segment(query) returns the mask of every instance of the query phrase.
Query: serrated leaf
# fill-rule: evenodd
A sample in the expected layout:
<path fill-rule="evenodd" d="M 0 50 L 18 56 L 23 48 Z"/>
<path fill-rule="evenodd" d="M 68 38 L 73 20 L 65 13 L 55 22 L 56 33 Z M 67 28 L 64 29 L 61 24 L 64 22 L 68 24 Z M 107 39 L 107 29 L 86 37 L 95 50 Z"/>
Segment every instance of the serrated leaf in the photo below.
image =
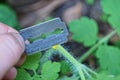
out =
<path fill-rule="evenodd" d="M 88 17 L 81 17 L 80 20 L 73 20 L 73 21 L 69 23 L 69 26 L 70 30 L 73 34 L 72 37 L 74 41 L 75 39 L 75 41 L 83 43 L 85 46 L 91 46 L 95 44 L 97 40 L 97 38 L 98 28 L 96 23 L 95 20 L 87 18 Z"/>
<path fill-rule="evenodd" d="M 112 28 L 114 28 L 118 33 L 120 36 L 120 12 L 119 14 L 120 8 L 120 4 L 119 6 L 120 0 L 101 0 L 101 5 L 103 9 L 103 12 L 107 14 L 108 15 L 109 15 L 108 21 Z"/>
<path fill-rule="evenodd" d="M 108 21 L 109 23 L 112 27 L 113 28 L 116 30 L 119 35 L 120 35 L 120 16 L 116 15 L 114 16 L 112 16 L 108 18 Z"/>
<path fill-rule="evenodd" d="M 17 29 L 21 28 L 16 26 L 18 26 L 18 21 L 17 20 L 16 13 L 10 8 L 11 7 L 3 4 L 0 4 L 0 22 L 1 22 L 10 26 L 16 29 Z"/>
<path fill-rule="evenodd" d="M 39 66 L 40 58 L 41 54 L 40 53 L 36 53 L 36 54 L 28 56 L 27 57 L 25 63 L 20 67 L 23 68 L 35 71 Z"/>
<path fill-rule="evenodd" d="M 53 62 L 50 61 L 46 61 L 48 62 L 44 63 L 41 71 L 41 76 L 42 80 L 56 80 L 58 77 L 59 76 L 58 73 L 60 70 L 60 63 L 56 62 L 51 63 Z"/>
<path fill-rule="evenodd" d="M 72 75 L 74 76 L 69 77 L 65 76 L 59 79 L 60 80 L 79 80 L 79 77 Z"/>
<path fill-rule="evenodd" d="M 32 80 L 32 78 L 28 72 L 23 69 L 17 69 L 18 73 L 17 74 L 16 80 Z"/>
<path fill-rule="evenodd" d="M 116 75 L 120 74 L 120 59 L 119 61 L 120 57 L 120 49 L 116 47 L 112 46 L 101 45 L 100 47 L 99 45 L 98 51 L 97 49 L 96 55 L 99 60 L 100 68 L 108 71 L 109 74 L 116 74 Z"/>
<path fill-rule="evenodd" d="M 109 15 L 119 15 L 120 7 L 120 3 L 119 5 L 120 1 L 120 0 L 101 0 L 101 5 L 104 13 L 105 13 Z"/>

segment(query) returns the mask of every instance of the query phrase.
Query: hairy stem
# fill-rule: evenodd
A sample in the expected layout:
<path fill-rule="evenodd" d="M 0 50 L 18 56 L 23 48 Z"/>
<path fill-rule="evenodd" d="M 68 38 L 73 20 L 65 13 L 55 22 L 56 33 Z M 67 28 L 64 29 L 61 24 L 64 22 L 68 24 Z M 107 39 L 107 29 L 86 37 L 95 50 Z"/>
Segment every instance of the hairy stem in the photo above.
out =
<path fill-rule="evenodd" d="M 98 74 L 96 72 L 84 65 L 81 66 L 89 72 L 95 75 L 96 77 Z"/>
<path fill-rule="evenodd" d="M 83 65 L 77 61 L 74 57 L 70 55 L 70 53 L 65 50 L 61 45 L 56 45 L 56 50 L 57 50 L 67 59 L 74 65 L 77 70 L 79 75 L 81 78 L 81 80 L 86 80 L 83 72 L 82 69 L 81 65 Z"/>
<path fill-rule="evenodd" d="M 107 41 L 118 32 L 114 31 L 113 31 L 110 33 L 102 39 L 96 44 L 85 53 L 80 57 L 79 61 L 82 62 L 91 54 L 92 54 L 92 52 L 96 50 L 99 46 L 100 45 L 105 42 Z"/>

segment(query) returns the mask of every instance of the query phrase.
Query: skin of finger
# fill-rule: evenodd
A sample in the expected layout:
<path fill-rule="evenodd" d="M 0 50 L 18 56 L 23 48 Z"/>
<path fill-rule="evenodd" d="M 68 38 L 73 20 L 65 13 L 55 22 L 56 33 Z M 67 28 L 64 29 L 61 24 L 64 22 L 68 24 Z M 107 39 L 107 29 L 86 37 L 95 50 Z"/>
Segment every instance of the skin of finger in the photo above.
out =
<path fill-rule="evenodd" d="M 25 53 L 23 54 L 22 55 L 19 60 L 15 66 L 18 67 L 20 66 L 25 62 L 26 58 L 26 54 Z"/>
<path fill-rule="evenodd" d="M 9 68 L 14 64 L 8 63 L 8 62 L 10 62 L 11 60 L 9 60 L 9 57 L 8 60 L 8 61 L 6 56 L 9 56 L 10 55 L 4 54 L 4 57 L 1 59 L 2 60 L 2 59 L 5 60 L 5 61 L 2 62 L 0 62 L 0 64 L 2 64 L 7 61 L 7 63 L 4 64 L 7 64 L 8 63 L 8 65 L 4 65 L 4 66 L 3 65 L 1 66 L 0 69 L 2 69 L 3 72 L 0 71 L 0 80 L 2 78 L 2 76 L 4 76 L 5 73 L 8 71 Z M 12 32 L 12 33 L 19 33 L 15 30 L 12 28 L 4 24 L 0 23 L 0 36 L 7 33 L 11 33 Z M 0 41 L 0 45 L 2 45 L 1 42 L 4 44 L 5 41 L 4 42 L 2 40 Z M 13 63 L 16 63 L 17 62 L 17 60 L 13 61 Z M 1 55 L 3 55 L 3 54 L 0 54 L 0 59 L 2 56 Z M 4 57 L 6 57 L 6 61 Z M 2 66 L 4 67 L 3 69 L 2 69 Z M 1 46 L 2 48 L 3 46 Z M 4 53 L 3 51 L 2 53 Z M 9 64 L 11 64 L 10 66 Z M 6 66 L 5 68 L 4 66 Z M 7 52 L 7 49 L 6 52 Z M 19 41 L 20 42 L 20 41 Z M 14 45 L 13 45 L 14 46 Z M 9 51 L 9 50 L 8 51 Z M 0 52 L 1 52 L 1 51 Z M 18 51 L 19 52 L 19 51 Z M 9 53 L 9 52 L 8 53 Z M 6 55 L 6 56 L 5 55 Z M 19 56 L 18 56 L 19 57 Z M 14 58 L 13 58 L 14 59 Z M 18 59 L 18 58 L 17 58 Z M 4 70 L 5 69 L 5 70 Z"/>
<path fill-rule="evenodd" d="M 0 27 L 1 31 L 0 29 L 0 34 L 9 33 L 15 33 L 13 34 L 18 33 L 16 30 L 2 23 L 0 23 Z M 18 62 L 15 66 L 19 66 L 23 64 L 26 59 L 26 55 L 24 54 L 23 54 Z M 24 45 L 24 44 L 25 43 L 21 44 Z M 14 36 L 15 36 L 15 35 L 14 34 Z M 20 39 L 20 41 L 21 41 L 21 40 Z"/>
<path fill-rule="evenodd" d="M 3 78 L 4 75 L 17 63 L 20 57 L 24 51 L 24 45 L 21 45 L 21 44 L 17 38 L 19 37 L 16 38 L 16 37 L 11 34 L 2 34 L 4 35 L 0 35 L 0 78 Z M 19 38 L 20 40 L 20 37 Z"/>
<path fill-rule="evenodd" d="M 3 79 L 4 80 L 14 80 L 17 74 L 17 71 L 15 67 L 12 67 L 7 73 Z"/>
<path fill-rule="evenodd" d="M 18 33 L 16 30 L 2 23 L 0 23 L 0 34 L 9 33 L 9 32 Z"/>

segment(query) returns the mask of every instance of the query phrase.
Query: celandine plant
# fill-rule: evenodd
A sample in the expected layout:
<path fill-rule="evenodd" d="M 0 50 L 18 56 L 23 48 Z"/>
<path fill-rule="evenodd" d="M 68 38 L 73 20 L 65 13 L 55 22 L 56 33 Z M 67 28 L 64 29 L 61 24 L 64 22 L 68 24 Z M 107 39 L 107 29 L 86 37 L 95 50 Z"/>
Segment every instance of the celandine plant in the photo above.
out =
<path fill-rule="evenodd" d="M 72 34 L 72 39 L 77 42 L 82 43 L 85 47 L 89 47 L 90 49 L 86 52 L 78 59 L 74 58 L 67 50 L 60 45 L 57 45 L 53 46 L 53 48 L 47 51 L 42 54 L 40 54 L 44 52 L 40 52 L 36 54 L 29 56 L 28 56 L 26 61 L 22 66 L 18 68 L 18 74 L 16 78 L 16 80 L 120 80 L 120 47 L 117 46 L 113 44 L 114 45 L 109 45 L 108 43 L 111 37 L 112 37 L 117 34 L 120 35 L 120 13 L 119 15 L 120 8 L 120 4 L 119 6 L 120 0 L 101 0 L 100 3 L 103 10 L 103 14 L 108 16 L 106 20 L 108 20 L 107 21 L 113 29 L 109 34 L 102 38 L 98 37 L 98 25 L 95 20 L 87 17 L 82 17 L 78 20 L 74 20 L 67 25 L 69 25 L 69 29 Z M 97 58 L 98 66 L 94 71 L 83 64 L 81 63 L 89 56 L 91 55 L 93 55 Z"/>

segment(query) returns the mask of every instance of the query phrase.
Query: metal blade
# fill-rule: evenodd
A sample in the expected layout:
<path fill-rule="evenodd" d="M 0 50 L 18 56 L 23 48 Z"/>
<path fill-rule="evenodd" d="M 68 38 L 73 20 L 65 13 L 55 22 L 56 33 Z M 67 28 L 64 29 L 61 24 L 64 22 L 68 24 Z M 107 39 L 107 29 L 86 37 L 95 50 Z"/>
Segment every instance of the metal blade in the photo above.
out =
<path fill-rule="evenodd" d="M 21 30 L 19 32 L 24 39 L 25 41 L 30 39 L 31 38 L 36 38 L 42 36 L 44 34 L 48 34 L 53 32 L 57 29 L 61 29 L 62 31 L 58 34 L 53 34 L 49 35 L 45 38 L 40 38 L 36 40 L 35 40 L 31 43 L 30 44 L 26 44 L 26 48 L 25 50 L 28 55 L 36 53 L 36 52 L 45 50 L 57 44 L 61 44 L 67 42 L 68 31 L 66 26 L 64 22 L 62 22 L 60 18 L 56 18 L 51 20 L 35 25 Z"/>

